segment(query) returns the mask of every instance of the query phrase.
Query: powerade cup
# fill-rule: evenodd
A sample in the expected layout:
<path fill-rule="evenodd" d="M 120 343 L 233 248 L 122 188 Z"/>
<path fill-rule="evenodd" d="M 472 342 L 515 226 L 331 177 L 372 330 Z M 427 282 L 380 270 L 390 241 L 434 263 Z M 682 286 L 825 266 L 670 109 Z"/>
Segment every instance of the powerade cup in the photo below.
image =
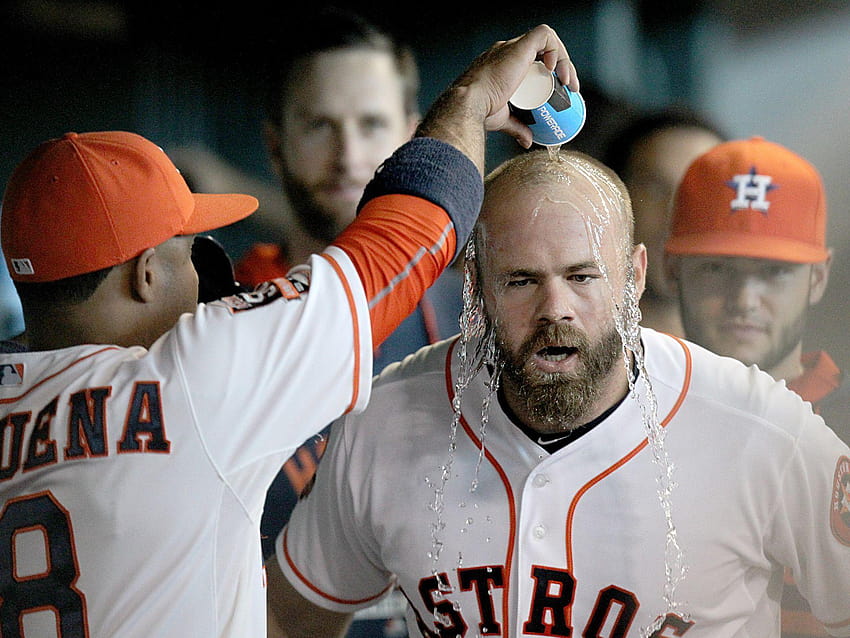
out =
<path fill-rule="evenodd" d="M 580 93 L 571 91 L 559 81 L 555 73 L 548 70 L 543 62 L 537 60 L 530 68 L 526 76 L 509 101 L 509 108 L 514 115 L 531 129 L 534 143 L 543 146 L 559 146 L 572 140 L 581 130 L 586 118 L 585 103 Z"/>

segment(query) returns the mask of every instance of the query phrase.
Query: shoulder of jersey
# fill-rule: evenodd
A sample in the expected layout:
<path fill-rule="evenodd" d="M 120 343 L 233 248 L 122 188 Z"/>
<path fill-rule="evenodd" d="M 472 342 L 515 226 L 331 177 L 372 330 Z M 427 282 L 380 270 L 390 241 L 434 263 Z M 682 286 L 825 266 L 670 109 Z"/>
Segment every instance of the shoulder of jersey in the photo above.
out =
<path fill-rule="evenodd" d="M 767 421 L 793 434 L 799 431 L 802 421 L 809 417 L 812 409 L 797 394 L 788 389 L 784 381 L 778 381 L 754 365 L 749 366 L 735 359 L 718 355 L 696 344 L 686 341 L 679 343 L 673 338 L 655 333 L 651 336 L 644 330 L 644 337 L 656 348 L 648 351 L 650 376 L 666 383 L 675 384 L 675 376 L 689 374 L 687 401 L 704 403 L 708 409 L 721 413 L 735 413 L 734 418 L 743 420 L 748 417 Z M 684 364 L 685 353 L 682 343 L 690 356 L 690 367 Z"/>
<path fill-rule="evenodd" d="M 408 355 L 403 360 L 387 365 L 375 379 L 373 386 L 373 392 L 383 387 L 424 374 L 438 372 L 442 374 L 445 368 L 445 359 L 451 346 L 456 339 L 453 337 L 431 345 L 427 345 Z"/>

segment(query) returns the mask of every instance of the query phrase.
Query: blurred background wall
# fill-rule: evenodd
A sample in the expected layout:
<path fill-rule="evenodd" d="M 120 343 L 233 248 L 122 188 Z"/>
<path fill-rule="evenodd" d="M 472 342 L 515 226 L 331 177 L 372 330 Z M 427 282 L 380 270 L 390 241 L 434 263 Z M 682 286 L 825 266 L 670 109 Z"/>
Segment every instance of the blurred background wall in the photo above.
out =
<path fill-rule="evenodd" d="M 424 110 L 443 87 L 478 53 L 496 40 L 511 37 L 542 21 L 554 26 L 565 41 L 587 88 L 619 105 L 637 110 L 682 103 L 704 112 L 734 138 L 758 134 L 785 145 L 812 161 L 823 175 L 828 190 L 831 242 L 835 249 L 833 277 L 825 299 L 814 312 L 810 347 L 826 347 L 843 369 L 850 369 L 850 341 L 844 328 L 850 308 L 845 294 L 850 278 L 850 1 L 832 0 L 578 0 L 530 10 L 525 3 L 451 2 L 439 0 L 430 3 L 342 2 L 408 39 L 418 54 L 423 80 L 421 105 Z M 138 0 L 3 0 L 0 11 L 0 188 L 23 155 L 38 142 L 70 130 L 130 129 L 149 137 L 168 151 L 187 146 L 200 147 L 256 179 L 259 188 L 277 189 L 260 138 L 261 98 L 259 67 L 265 53 L 298 27 L 298 18 L 318 3 L 272 8 L 265 2 L 142 2 Z M 578 139 L 590 152 L 616 122 L 618 110 L 588 107 L 588 126 Z M 494 138 L 488 162 L 492 166 L 516 148 L 510 139 Z M 0 337 L 16 330 L 14 306 L 11 317 L 0 321 Z M 237 254 L 245 244 L 233 237 L 229 248 Z"/>

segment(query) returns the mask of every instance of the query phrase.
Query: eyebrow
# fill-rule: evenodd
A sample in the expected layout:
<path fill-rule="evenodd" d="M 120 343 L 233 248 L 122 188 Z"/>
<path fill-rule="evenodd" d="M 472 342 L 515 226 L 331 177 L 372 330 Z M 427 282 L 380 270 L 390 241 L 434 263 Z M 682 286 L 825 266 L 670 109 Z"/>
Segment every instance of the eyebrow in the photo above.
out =
<path fill-rule="evenodd" d="M 574 272 L 582 270 L 598 268 L 599 266 L 597 260 L 585 260 L 587 261 L 577 263 L 570 266 L 566 269 L 569 272 Z"/>
<path fill-rule="evenodd" d="M 502 274 L 503 278 L 524 277 L 535 277 L 540 276 L 543 272 L 542 270 L 526 268 L 520 268 L 508 271 Z M 565 273 L 573 273 L 589 269 L 598 269 L 598 263 L 594 260 L 588 260 L 572 264 L 563 269 Z"/>

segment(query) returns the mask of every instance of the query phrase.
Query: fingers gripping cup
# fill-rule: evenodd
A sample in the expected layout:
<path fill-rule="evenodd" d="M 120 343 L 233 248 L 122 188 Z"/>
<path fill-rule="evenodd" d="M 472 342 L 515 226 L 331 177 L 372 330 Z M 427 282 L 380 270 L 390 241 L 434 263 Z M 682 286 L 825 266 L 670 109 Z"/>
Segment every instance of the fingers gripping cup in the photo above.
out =
<path fill-rule="evenodd" d="M 510 111 L 521 121 L 531 129 L 534 143 L 544 146 L 558 146 L 572 140 L 582 129 L 586 116 L 584 100 L 578 92 L 572 92 L 565 86 L 561 84 L 554 72 L 548 70 L 543 62 L 537 60 L 530 68 L 526 76 L 509 101 Z"/>

